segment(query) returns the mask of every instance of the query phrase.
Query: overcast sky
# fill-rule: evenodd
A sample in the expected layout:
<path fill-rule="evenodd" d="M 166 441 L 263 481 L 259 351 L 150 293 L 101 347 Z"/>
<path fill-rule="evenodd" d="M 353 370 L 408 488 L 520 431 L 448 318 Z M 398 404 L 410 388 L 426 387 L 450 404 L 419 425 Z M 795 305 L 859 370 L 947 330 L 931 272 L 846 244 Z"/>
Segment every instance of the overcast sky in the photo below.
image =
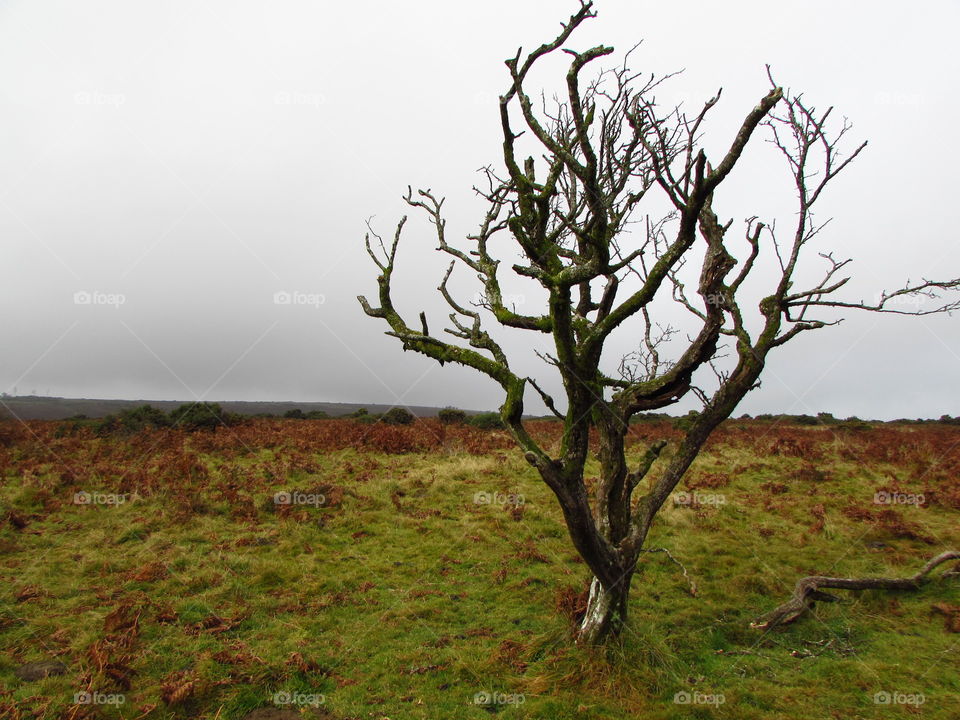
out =
<path fill-rule="evenodd" d="M 466 369 L 438 366 L 382 335 L 384 324 L 364 316 L 354 296 L 376 294 L 375 273 L 362 247 L 365 219 L 387 234 L 405 209 L 400 199 L 408 183 L 446 195 L 450 239 L 473 231 L 479 207 L 470 190 L 480 166 L 497 163 L 500 141 L 496 97 L 507 89 L 504 58 L 552 38 L 576 2 L 331 2 L 283 1 L 4 0 L 0 5 L 0 256 L 2 260 L 0 389 L 75 397 L 379 402 L 495 409 L 499 388 Z M 725 88 L 707 136 L 707 153 L 722 153 L 738 123 L 768 89 L 763 64 L 772 63 L 778 81 L 849 117 L 870 148 L 834 185 L 823 209 L 836 217 L 815 249 L 855 257 L 849 299 L 869 298 L 910 278 L 960 275 L 955 215 L 959 57 L 954 48 L 960 8 L 957 2 L 891 3 L 650 2 L 597 0 L 598 14 L 568 44 L 581 50 L 603 42 L 623 52 L 642 39 L 632 67 L 657 73 L 685 70 L 661 95 L 667 99 L 697 103 Z M 794 341 L 772 357 L 762 387 L 749 395 L 738 412 L 821 412 L 879 418 L 960 415 L 960 335 L 957 317 L 906 318 L 865 314 Z M 425 307 L 439 326 L 442 309 L 432 297 L 445 265 L 425 222 L 411 219 L 398 264 L 396 294 L 412 317 Z M 792 181 L 780 163 L 759 158 L 773 148 L 759 143 L 715 206 L 724 219 L 763 214 Z M 521 369 L 543 370 L 519 335 L 504 336 Z M 465 296 L 477 291 L 463 272 L 455 285 Z M 531 312 L 539 296 L 516 286 Z M 276 302 L 277 292 L 296 294 L 290 305 Z"/>

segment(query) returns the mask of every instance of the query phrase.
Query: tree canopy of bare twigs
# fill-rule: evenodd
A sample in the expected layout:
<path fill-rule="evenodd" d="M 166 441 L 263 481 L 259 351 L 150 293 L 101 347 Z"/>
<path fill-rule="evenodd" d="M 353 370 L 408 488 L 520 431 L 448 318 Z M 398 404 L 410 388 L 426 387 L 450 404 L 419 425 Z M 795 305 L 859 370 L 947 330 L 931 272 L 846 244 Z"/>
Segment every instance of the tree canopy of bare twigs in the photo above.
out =
<path fill-rule="evenodd" d="M 925 294 L 933 298 L 960 286 L 960 280 L 925 280 L 881 295 L 874 304 L 843 298 L 849 261 L 822 250 L 823 278 L 805 287 L 797 286 L 797 265 L 824 228 L 813 213 L 829 185 L 867 146 L 846 144 L 852 126 L 776 84 L 768 67 L 770 88 L 744 116 L 724 152 L 709 158 L 702 142 L 703 129 L 721 93 L 690 114 L 682 106 L 663 110 L 655 99 L 657 88 L 670 78 L 631 72 L 627 62 L 593 72 L 615 49 L 601 45 L 578 52 L 565 46 L 576 29 L 595 14 L 591 2 L 583 2 L 552 41 L 506 60 L 510 81 L 499 102 L 502 165 L 482 170 L 486 212 L 465 246 L 448 238 L 442 199 L 428 189 L 408 190 L 405 202 L 431 222 L 439 250 L 452 258 L 438 288 L 450 309 L 449 324 L 439 335 L 431 331 L 424 313 L 412 324 L 397 311 L 390 289 L 406 216 L 387 242 L 370 229 L 366 247 L 379 272 L 377 303 L 358 297 L 366 315 L 384 320 L 402 345 L 442 363 L 458 363 L 487 375 L 503 388 L 502 418 L 526 457 L 558 499 L 573 543 L 593 573 L 588 607 L 578 639 L 594 643 L 618 631 L 625 619 L 630 582 L 653 520 L 710 435 L 760 379 L 768 354 L 805 332 L 837 324 L 836 309 L 905 313 L 897 298 Z M 721 191 L 751 140 L 764 133 L 787 165 L 796 193 L 795 224 L 786 236 L 759 217 L 748 218 L 740 232 L 720 214 Z M 705 404 L 680 442 L 658 463 L 664 442 L 653 444 L 639 464 L 628 467 L 623 442 L 632 415 L 676 404 L 692 392 Z M 547 337 L 553 350 L 544 356 L 561 379 L 565 401 L 559 404 L 536 381 L 515 372 L 502 345 L 484 327 L 487 321 Z M 516 244 L 524 259 L 507 270 L 542 286 L 548 299 L 540 312 L 520 312 L 503 298 L 501 264 L 492 247 L 501 236 Z M 562 444 L 554 455 L 538 445 L 524 426 L 524 400 L 531 389 L 565 422 Z M 564 96 L 550 104 L 528 89 L 530 71 L 544 58 L 559 51 L 569 56 Z M 651 307 L 664 296 L 686 309 L 697 326 L 678 353 L 664 357 L 665 343 L 677 340 L 677 330 L 658 324 Z M 621 359 L 619 372 L 605 371 L 604 347 L 614 330 L 634 320 L 641 323 L 634 356 Z M 480 278 L 484 301 L 475 305 L 457 296 L 449 281 L 458 265 Z M 590 429 L 597 430 L 601 477 L 590 494 L 583 481 Z M 767 289 L 756 308 L 745 304 L 743 286 L 752 277 Z M 693 386 L 694 372 L 714 367 L 717 388 L 710 393 Z M 775 276 L 755 272 L 763 255 L 777 258 Z M 695 288 L 679 271 L 693 261 L 700 262 Z M 946 312 L 960 307 L 958 300 L 947 299 L 922 313 Z M 729 369 L 714 366 L 722 344 L 730 344 Z M 644 208 L 665 202 L 669 212 L 656 216 Z M 533 143 L 539 156 L 520 156 Z"/>

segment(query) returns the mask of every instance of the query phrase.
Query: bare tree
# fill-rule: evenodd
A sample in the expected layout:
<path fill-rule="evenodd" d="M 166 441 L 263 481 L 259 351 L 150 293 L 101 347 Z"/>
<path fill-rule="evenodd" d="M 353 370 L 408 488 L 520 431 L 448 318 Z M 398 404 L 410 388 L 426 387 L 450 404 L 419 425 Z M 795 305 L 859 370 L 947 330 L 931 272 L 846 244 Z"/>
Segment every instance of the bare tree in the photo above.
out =
<path fill-rule="evenodd" d="M 441 200 L 429 190 L 409 191 L 404 200 L 431 220 L 441 250 L 454 258 L 438 289 L 452 310 L 446 339 L 430 333 L 424 312 L 413 326 L 398 313 L 391 296 L 391 283 L 405 216 L 388 244 L 371 230 L 366 248 L 380 271 L 378 306 L 358 297 L 366 315 L 384 319 L 403 346 L 442 362 L 460 363 L 486 374 L 504 389 L 501 417 L 528 460 L 558 499 L 572 541 L 593 574 L 587 610 L 579 628 L 578 642 L 597 642 L 622 629 L 631 582 L 653 520 L 715 429 L 758 383 L 768 354 L 804 332 L 840 322 L 815 315 L 832 308 L 903 312 L 895 299 L 957 288 L 960 281 L 926 281 L 883 294 L 872 304 L 842 301 L 837 294 L 849 279 L 843 272 L 849 261 L 822 254 L 826 267 L 821 280 L 802 290 L 794 284 L 799 260 L 824 225 L 814 222 L 813 210 L 829 183 L 865 148 L 865 143 L 842 155 L 841 144 L 851 127 L 845 122 L 831 131 L 832 109 L 821 111 L 776 84 L 749 110 L 724 155 L 712 163 L 701 144 L 702 124 L 719 100 L 719 93 L 692 115 L 677 106 L 664 113 L 655 100 L 656 89 L 667 78 L 635 74 L 624 63 L 586 78 L 586 67 L 614 52 L 603 45 L 580 52 L 563 48 L 570 57 L 563 96 L 550 103 L 527 93 L 527 77 L 539 60 L 561 49 L 578 26 L 595 15 L 591 2 L 582 2 L 556 38 L 523 57 L 521 51 L 506 62 L 511 82 L 499 105 L 503 145 L 503 170 L 485 169 L 482 194 L 489 206 L 467 252 L 448 242 Z M 798 206 L 790 239 L 780 240 L 772 225 L 753 218 L 745 222 L 744 260 L 734 259 L 728 246 L 732 221 L 722 222 L 715 209 L 717 194 L 757 132 L 765 131 L 785 158 L 795 183 Z M 666 443 L 654 443 L 636 467 L 627 466 L 625 438 L 632 415 L 675 404 L 692 392 L 705 404 L 673 451 L 657 463 Z M 546 336 L 553 347 L 544 357 L 559 375 L 566 401 L 564 410 L 533 380 L 513 371 L 503 348 L 481 324 L 492 316 L 499 325 Z M 512 272 L 542 285 L 549 299 L 542 314 L 521 314 L 505 300 L 491 243 L 500 234 L 513 239 L 523 256 Z M 559 450 L 553 458 L 530 436 L 522 418 L 528 385 L 565 424 Z M 668 362 L 664 353 L 678 341 L 676 329 L 658 326 L 651 316 L 653 301 L 664 298 L 680 303 L 697 327 Z M 606 369 L 605 342 L 628 321 L 635 321 L 636 353 L 620 360 L 619 371 Z M 484 300 L 476 305 L 455 298 L 448 281 L 458 263 L 473 271 L 484 285 Z M 591 428 L 596 430 L 600 477 L 590 493 L 583 481 Z M 757 314 L 744 304 L 748 278 L 766 285 Z M 711 392 L 693 385 L 694 372 L 713 369 Z M 684 266 L 699 266 L 695 294 L 686 291 Z M 774 274 L 757 271 L 762 252 L 776 258 Z M 520 159 L 521 144 L 537 147 L 538 158 Z M 930 313 L 955 309 L 959 302 L 940 302 Z M 720 361 L 724 340 L 732 346 L 725 369 Z M 665 214 L 640 210 L 664 204 Z"/>

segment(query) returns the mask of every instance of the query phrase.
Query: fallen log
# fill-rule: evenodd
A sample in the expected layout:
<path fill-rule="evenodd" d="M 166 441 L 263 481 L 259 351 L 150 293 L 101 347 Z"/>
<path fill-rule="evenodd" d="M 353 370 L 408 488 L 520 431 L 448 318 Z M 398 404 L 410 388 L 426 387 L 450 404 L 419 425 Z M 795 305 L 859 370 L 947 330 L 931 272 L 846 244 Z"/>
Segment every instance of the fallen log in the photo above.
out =
<path fill-rule="evenodd" d="M 780 625 L 790 623 L 814 606 L 816 601 L 835 602 L 839 600 L 837 596 L 822 592 L 821 588 L 852 590 L 878 589 L 883 590 L 916 590 L 929 579 L 929 573 L 940 565 L 951 560 L 960 560 L 960 551 L 953 550 L 941 553 L 927 562 L 915 575 L 905 578 L 844 578 L 820 576 L 809 576 L 798 581 L 789 600 L 768 613 L 759 617 L 750 624 L 750 628 L 768 630 Z M 953 569 L 943 575 L 960 575 L 960 570 Z"/>

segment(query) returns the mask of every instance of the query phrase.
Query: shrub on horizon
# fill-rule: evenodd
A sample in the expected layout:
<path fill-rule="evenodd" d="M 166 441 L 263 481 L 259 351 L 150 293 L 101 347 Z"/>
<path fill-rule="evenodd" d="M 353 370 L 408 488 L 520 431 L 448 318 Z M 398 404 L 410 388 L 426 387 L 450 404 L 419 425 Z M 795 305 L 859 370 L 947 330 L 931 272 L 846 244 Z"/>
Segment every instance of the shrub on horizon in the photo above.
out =
<path fill-rule="evenodd" d="M 462 410 L 451 407 L 445 407 L 438 412 L 438 418 L 441 423 L 446 424 L 464 424 L 467 420 L 467 414 Z"/>
<path fill-rule="evenodd" d="M 415 417 L 408 409 L 401 407 L 394 407 L 382 415 L 380 419 L 383 423 L 393 425 L 408 425 L 414 422 Z"/>
<path fill-rule="evenodd" d="M 485 430 L 504 429 L 503 421 L 498 413 L 490 412 L 486 412 L 477 414 L 469 418 L 467 422 L 470 425 Z"/>

